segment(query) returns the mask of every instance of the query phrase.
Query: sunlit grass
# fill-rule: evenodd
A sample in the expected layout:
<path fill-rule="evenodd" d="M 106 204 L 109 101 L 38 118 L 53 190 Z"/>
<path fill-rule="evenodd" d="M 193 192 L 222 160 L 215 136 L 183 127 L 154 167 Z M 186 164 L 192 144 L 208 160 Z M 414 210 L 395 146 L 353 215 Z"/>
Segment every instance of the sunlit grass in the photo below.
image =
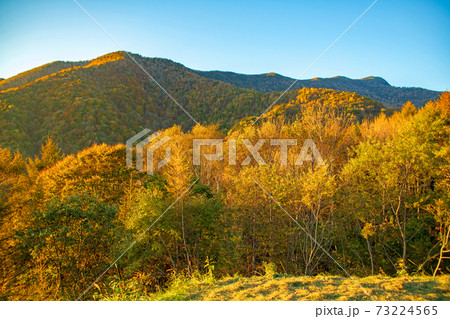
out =
<path fill-rule="evenodd" d="M 215 280 L 208 278 L 196 278 L 192 279 L 180 278 L 174 279 L 168 289 L 140 298 L 146 300 L 259 300 L 263 301 L 270 300 L 372 300 L 365 293 L 362 288 L 375 300 L 450 300 L 450 276 L 441 276 L 434 279 L 426 276 L 404 277 L 397 278 L 377 276 L 353 279 L 331 276 L 302 277 L 288 276 L 277 276 L 273 278 L 261 276 L 248 278 L 237 276 Z"/>

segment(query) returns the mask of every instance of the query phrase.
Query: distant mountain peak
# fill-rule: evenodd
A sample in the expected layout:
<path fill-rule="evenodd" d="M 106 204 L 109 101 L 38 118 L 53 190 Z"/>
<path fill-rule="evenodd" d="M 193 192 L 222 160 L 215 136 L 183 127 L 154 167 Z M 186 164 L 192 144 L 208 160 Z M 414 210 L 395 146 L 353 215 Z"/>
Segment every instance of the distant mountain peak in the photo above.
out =
<path fill-rule="evenodd" d="M 343 76 L 333 76 L 335 77 L 331 77 L 331 79 L 344 79 L 349 80 L 350 78 Z"/>
<path fill-rule="evenodd" d="M 84 67 L 88 67 L 100 65 L 107 63 L 112 62 L 114 62 L 120 60 L 124 60 L 128 54 L 124 51 L 116 51 L 118 52 L 114 52 L 101 56 L 90 61 L 91 62 Z"/>
<path fill-rule="evenodd" d="M 384 78 L 375 76 L 370 76 L 366 77 L 360 79 L 363 81 L 373 81 L 380 85 L 383 85 L 390 86 L 390 85 Z"/>

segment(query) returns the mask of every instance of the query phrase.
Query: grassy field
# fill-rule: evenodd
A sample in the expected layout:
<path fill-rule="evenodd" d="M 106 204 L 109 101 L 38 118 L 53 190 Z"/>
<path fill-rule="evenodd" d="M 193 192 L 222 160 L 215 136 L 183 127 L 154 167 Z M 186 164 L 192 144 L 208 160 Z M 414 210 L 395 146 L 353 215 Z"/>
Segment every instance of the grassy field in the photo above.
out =
<path fill-rule="evenodd" d="M 124 296 L 120 293 L 100 299 L 112 300 L 205 300 L 286 300 L 372 300 L 421 300 L 450 300 L 450 276 L 441 276 L 436 278 L 421 276 L 395 278 L 378 276 L 353 279 L 331 276 L 301 277 L 277 275 L 273 276 L 260 276 L 247 278 L 238 276 L 228 277 L 218 280 L 211 278 L 202 278 L 192 279 L 176 278 L 166 290 L 149 295 Z"/>

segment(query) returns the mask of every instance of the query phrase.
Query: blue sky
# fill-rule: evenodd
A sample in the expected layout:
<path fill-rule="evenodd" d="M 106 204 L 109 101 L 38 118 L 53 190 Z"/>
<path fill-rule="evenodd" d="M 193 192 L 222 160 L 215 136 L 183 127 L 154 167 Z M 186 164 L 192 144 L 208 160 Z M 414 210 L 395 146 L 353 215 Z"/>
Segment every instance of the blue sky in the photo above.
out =
<path fill-rule="evenodd" d="M 348 1 L 344 0 L 288 1 L 167 1 L 116 1 L 78 0 L 126 50 L 146 56 L 168 58 L 195 69 L 204 70 L 221 70 L 253 74 L 273 72 L 297 78 L 374 0 Z M 383 77 L 394 86 L 416 86 L 439 90 L 450 90 L 450 1 L 379 0 L 373 7 L 303 78 L 328 77 L 339 75 L 357 78 L 373 75 Z M 37 66 L 57 60 L 82 60 L 89 59 L 120 49 L 72 0 L 45 1 L 0 0 L 0 77 L 8 77 Z"/>

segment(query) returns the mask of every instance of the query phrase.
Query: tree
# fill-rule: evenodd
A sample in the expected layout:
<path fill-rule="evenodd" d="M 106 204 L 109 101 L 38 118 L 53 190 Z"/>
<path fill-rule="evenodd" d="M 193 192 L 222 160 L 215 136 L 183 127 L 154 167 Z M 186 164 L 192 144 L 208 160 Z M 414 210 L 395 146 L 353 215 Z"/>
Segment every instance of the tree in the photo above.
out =
<path fill-rule="evenodd" d="M 62 298 L 72 300 L 84 291 L 101 272 L 105 270 L 111 260 L 109 254 L 110 248 L 115 242 L 114 234 L 115 222 L 114 222 L 117 211 L 116 207 L 104 203 L 97 198 L 81 194 L 71 196 L 63 200 L 57 199 L 47 204 L 45 209 L 33 212 L 31 227 L 18 233 L 20 243 L 19 248 L 30 260 L 28 265 L 31 269 L 29 276 L 22 278 L 29 286 L 27 298 L 34 297 L 41 300 Z"/>
<path fill-rule="evenodd" d="M 184 207 L 185 199 L 182 195 L 186 191 L 192 182 L 193 173 L 188 154 L 189 145 L 189 141 L 183 133 L 180 128 L 175 127 L 173 130 L 167 130 L 164 134 L 171 137 L 170 146 L 171 144 L 171 159 L 164 171 L 167 183 L 167 189 L 169 193 L 173 195 L 172 199 L 177 201 L 176 205 L 178 213 L 181 215 L 181 228 L 183 244 L 186 255 L 187 269 L 189 274 L 191 274 L 191 267 L 190 254 L 186 237 L 185 212 Z"/>
<path fill-rule="evenodd" d="M 30 160 L 28 166 L 29 176 L 36 177 L 39 172 L 54 165 L 54 164 L 63 158 L 61 150 L 58 146 L 49 135 L 45 142 L 41 147 L 40 156 L 35 156 L 34 160 Z"/>

